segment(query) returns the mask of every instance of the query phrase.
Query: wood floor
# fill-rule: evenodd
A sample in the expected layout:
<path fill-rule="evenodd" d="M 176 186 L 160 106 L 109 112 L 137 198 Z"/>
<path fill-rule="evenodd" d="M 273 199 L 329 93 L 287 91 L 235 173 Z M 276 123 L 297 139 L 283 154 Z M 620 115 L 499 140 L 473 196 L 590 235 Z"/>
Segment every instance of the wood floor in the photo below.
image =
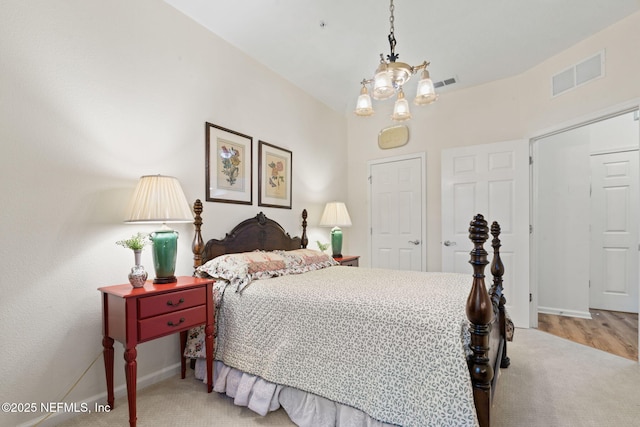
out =
<path fill-rule="evenodd" d="M 585 319 L 538 313 L 538 329 L 552 334 L 633 360 L 638 360 L 638 314 L 591 309 L 590 311 L 593 319 Z"/>

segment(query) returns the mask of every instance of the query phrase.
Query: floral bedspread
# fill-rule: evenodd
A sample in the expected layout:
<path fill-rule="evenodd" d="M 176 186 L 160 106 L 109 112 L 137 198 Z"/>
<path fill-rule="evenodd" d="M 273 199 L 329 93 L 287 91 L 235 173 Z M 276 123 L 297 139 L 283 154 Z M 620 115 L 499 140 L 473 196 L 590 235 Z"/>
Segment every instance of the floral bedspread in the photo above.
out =
<path fill-rule="evenodd" d="M 222 281 L 217 282 L 220 297 L 217 321 L 216 359 L 230 366 L 272 382 L 297 388 L 354 407 L 383 422 L 405 426 L 478 426 L 465 351 L 468 335 L 465 305 L 472 281 L 471 275 L 381 270 L 337 266 L 298 274 L 253 281 L 238 293 Z M 197 328 L 190 332 L 186 356 L 203 357 L 204 334 Z"/>

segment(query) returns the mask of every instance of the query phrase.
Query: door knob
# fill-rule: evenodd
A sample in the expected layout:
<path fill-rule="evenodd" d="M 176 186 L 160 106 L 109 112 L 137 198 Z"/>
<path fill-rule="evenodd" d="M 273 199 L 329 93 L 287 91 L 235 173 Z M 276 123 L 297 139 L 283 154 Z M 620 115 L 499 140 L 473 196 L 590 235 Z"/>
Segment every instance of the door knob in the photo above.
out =
<path fill-rule="evenodd" d="M 420 244 L 420 240 L 415 240 L 411 241 L 409 241 L 407 242 L 415 245 L 419 245 Z"/>
<path fill-rule="evenodd" d="M 447 240 L 443 242 L 444 245 L 448 247 L 449 246 L 455 246 L 456 244 L 456 242 L 452 242 L 452 241 Z"/>

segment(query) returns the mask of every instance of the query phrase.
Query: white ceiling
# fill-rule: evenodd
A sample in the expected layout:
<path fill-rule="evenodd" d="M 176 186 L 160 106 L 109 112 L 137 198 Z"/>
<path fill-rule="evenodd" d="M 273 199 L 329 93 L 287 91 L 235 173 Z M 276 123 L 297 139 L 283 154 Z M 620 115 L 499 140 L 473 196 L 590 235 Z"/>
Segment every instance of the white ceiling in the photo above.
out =
<path fill-rule="evenodd" d="M 443 95 L 448 91 L 479 84 L 519 74 L 526 70 L 640 9 L 640 0 L 394 0 L 396 51 L 400 61 L 416 66 L 426 60 L 431 62 L 429 69 L 434 82 L 455 77 L 458 83 L 438 91 Z M 164 0 L 244 52 L 337 111 L 344 112 L 353 110 L 363 77 L 370 78 L 378 64 L 380 52 L 387 56 L 390 50 L 387 38 L 390 28 L 389 0 L 182 0 Z M 406 90 L 408 97 L 415 89 L 410 85 Z M 415 85 L 414 79 L 407 84 Z"/>

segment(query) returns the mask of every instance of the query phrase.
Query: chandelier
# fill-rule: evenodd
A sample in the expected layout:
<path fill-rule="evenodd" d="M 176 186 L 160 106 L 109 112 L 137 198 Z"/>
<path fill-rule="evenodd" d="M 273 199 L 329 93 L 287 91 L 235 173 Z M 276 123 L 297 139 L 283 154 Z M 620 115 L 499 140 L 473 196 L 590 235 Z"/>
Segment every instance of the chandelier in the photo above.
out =
<path fill-rule="evenodd" d="M 408 101 L 404 97 L 403 86 L 413 75 L 422 70 L 421 78 L 418 84 L 416 97 L 414 99 L 414 105 L 425 105 L 434 102 L 438 98 L 428 72 L 427 67 L 430 63 L 426 61 L 416 66 L 411 66 L 406 63 L 397 61 L 400 55 L 395 53 L 396 40 L 394 34 L 394 7 L 393 0 L 390 0 L 390 32 L 388 36 L 390 47 L 390 55 L 387 55 L 387 61 L 380 53 L 380 63 L 372 79 L 363 79 L 361 90 L 354 113 L 359 116 L 371 116 L 374 112 L 371 98 L 367 85 L 372 85 L 372 97 L 377 100 L 387 100 L 397 93 L 397 97 L 391 118 L 395 121 L 403 121 L 411 118 Z"/>

